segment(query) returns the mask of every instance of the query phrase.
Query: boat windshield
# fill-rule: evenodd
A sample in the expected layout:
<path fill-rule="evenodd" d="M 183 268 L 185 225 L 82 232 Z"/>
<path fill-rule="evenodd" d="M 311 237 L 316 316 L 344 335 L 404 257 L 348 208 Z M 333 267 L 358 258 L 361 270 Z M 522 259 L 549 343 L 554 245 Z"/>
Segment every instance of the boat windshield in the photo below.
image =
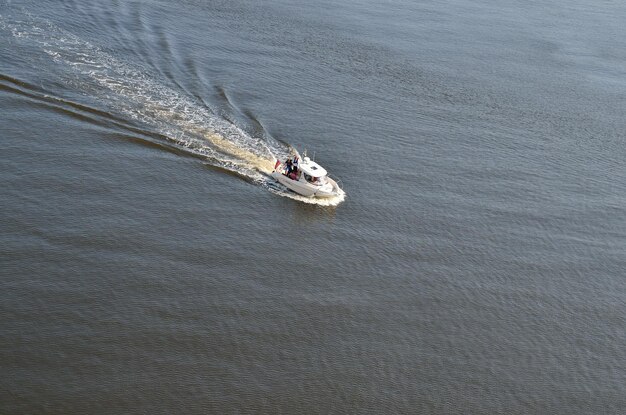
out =
<path fill-rule="evenodd" d="M 326 184 L 326 176 L 315 177 L 308 174 L 304 173 L 304 178 L 305 178 L 307 182 L 317 185 L 322 185 Z"/>

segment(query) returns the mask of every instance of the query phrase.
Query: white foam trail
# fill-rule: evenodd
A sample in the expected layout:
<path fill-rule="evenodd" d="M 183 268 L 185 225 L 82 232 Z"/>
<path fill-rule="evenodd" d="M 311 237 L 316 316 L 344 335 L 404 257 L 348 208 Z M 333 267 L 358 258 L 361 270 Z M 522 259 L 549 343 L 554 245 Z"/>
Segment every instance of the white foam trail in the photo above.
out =
<path fill-rule="evenodd" d="M 232 123 L 218 116 L 196 100 L 160 82 L 158 78 L 143 69 L 121 60 L 73 34 L 46 21 L 37 20 L 29 15 L 26 21 L 5 21 L 4 17 L 0 15 L 0 28 L 7 30 L 16 38 L 24 39 L 35 43 L 57 63 L 72 68 L 79 77 L 74 80 L 76 88 L 97 96 L 108 108 L 112 108 L 146 125 L 167 137 L 178 146 L 187 151 L 205 157 L 211 164 L 234 172 L 262 185 L 275 194 L 303 202 L 331 206 L 341 203 L 343 197 L 327 199 L 313 199 L 300 196 L 276 186 L 269 175 L 277 158 L 284 158 L 291 152 L 289 147 L 270 139 L 264 140 L 250 135 Z"/>

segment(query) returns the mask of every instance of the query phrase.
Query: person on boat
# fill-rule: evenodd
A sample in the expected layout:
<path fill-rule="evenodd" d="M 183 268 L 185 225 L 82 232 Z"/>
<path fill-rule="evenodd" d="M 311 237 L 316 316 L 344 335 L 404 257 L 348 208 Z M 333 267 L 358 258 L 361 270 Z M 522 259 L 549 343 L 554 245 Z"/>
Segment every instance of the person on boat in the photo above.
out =
<path fill-rule="evenodd" d="M 291 173 L 293 168 L 293 164 L 291 159 L 289 157 L 286 161 L 285 166 L 286 164 L 286 171 L 285 175 L 289 176 Z"/>
<path fill-rule="evenodd" d="M 298 176 L 298 170 L 297 166 L 293 165 L 292 164 L 291 174 L 290 172 L 288 176 L 293 180 L 296 180 Z"/>

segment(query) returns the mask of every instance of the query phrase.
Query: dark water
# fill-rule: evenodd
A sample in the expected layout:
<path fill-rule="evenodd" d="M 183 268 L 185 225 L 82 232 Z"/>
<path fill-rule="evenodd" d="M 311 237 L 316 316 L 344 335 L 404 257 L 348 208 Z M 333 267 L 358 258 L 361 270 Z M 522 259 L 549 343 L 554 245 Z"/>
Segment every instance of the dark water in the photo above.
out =
<path fill-rule="evenodd" d="M 624 2 L 547 1 L 251 1 L 0 1 L 0 316 L 0 413 L 626 413 L 626 31 Z M 325 206 L 304 203 L 273 184 L 266 174 L 276 156 L 288 154 L 290 147 L 305 149 L 342 182 L 348 197 Z"/>

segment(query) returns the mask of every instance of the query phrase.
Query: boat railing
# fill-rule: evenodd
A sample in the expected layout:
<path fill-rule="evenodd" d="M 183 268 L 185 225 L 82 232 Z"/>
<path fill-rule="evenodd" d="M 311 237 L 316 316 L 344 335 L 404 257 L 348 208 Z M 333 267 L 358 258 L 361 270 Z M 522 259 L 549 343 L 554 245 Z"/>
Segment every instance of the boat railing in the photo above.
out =
<path fill-rule="evenodd" d="M 342 182 L 341 180 L 336 178 L 332 176 L 327 174 L 327 177 L 331 179 L 336 183 L 339 188 L 343 189 Z"/>

